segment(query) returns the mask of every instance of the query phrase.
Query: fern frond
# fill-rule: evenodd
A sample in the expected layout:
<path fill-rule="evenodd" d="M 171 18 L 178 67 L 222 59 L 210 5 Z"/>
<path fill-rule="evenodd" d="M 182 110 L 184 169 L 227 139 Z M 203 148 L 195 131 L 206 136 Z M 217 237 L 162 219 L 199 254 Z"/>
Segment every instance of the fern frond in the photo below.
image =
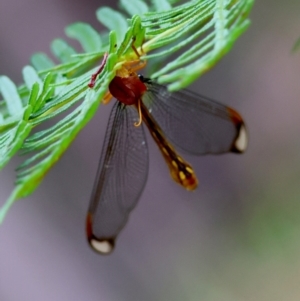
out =
<path fill-rule="evenodd" d="M 0 167 L 4 166 L 19 149 L 29 157 L 17 168 L 16 187 L 0 211 L 0 223 L 13 202 L 33 192 L 50 169 L 61 156 L 79 132 L 93 116 L 107 91 L 109 83 L 124 64 L 137 59 L 136 54 L 132 46 L 133 42 L 138 52 L 142 55 L 141 59 L 161 66 L 150 76 L 167 85 L 170 90 L 178 90 L 187 86 L 215 65 L 231 48 L 239 36 L 245 31 L 249 24 L 248 16 L 254 0 L 199 0 L 172 7 L 178 0 L 153 0 L 148 3 L 144 0 L 121 0 L 121 6 L 128 16 L 105 7 L 96 11 L 97 19 L 111 31 L 100 34 L 88 24 L 82 22 L 69 25 L 65 30 L 67 37 L 78 40 L 84 52 L 79 53 L 63 39 L 55 39 L 51 45 L 51 50 L 60 63 L 56 65 L 46 54 L 36 53 L 31 60 L 34 68 L 28 66 L 23 69 L 24 85 L 17 87 L 5 76 L 0 77 L 0 89 L 3 99 L 0 103 Z M 107 60 L 96 81 L 93 90 L 88 87 L 91 75 L 97 71 L 99 62 L 106 52 Z M 61 117 L 57 123 L 29 136 L 31 129 L 55 117 Z M 131 19 L 126 18 L 134 13 Z"/>

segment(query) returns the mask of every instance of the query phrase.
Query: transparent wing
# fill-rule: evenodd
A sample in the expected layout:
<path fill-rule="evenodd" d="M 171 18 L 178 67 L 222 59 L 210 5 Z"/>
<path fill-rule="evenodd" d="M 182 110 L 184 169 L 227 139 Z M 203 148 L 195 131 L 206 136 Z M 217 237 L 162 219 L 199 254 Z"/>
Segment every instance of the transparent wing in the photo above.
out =
<path fill-rule="evenodd" d="M 91 198 L 87 220 L 87 231 L 88 239 L 92 247 L 97 251 L 103 253 L 109 253 L 113 248 L 115 239 L 127 221 L 130 211 L 134 208 L 142 192 L 146 182 L 148 170 L 148 151 L 143 126 L 135 127 L 134 122 L 138 121 L 138 115 L 134 106 L 127 106 L 117 101 L 113 108 L 110 116 L 96 178 Z"/>
<path fill-rule="evenodd" d="M 166 87 L 158 84 L 148 79 L 141 78 L 145 83 L 149 91 L 143 95 L 143 101 L 169 140 L 181 149 L 192 154 L 199 155 L 211 153 L 215 154 L 227 152 L 231 151 L 240 153 L 246 149 L 247 141 L 247 136 L 244 123 L 240 115 L 234 110 L 228 107 L 210 99 L 196 94 L 187 90 L 182 90 L 178 92 L 169 92 Z"/>

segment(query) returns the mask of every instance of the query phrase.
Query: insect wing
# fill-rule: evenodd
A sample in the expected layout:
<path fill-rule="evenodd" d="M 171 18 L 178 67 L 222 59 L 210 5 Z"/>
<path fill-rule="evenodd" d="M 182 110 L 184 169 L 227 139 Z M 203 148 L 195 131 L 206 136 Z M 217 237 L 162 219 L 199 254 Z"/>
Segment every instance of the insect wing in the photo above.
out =
<path fill-rule="evenodd" d="M 230 151 L 240 153 L 246 149 L 247 143 L 247 136 L 244 123 L 240 115 L 234 110 L 228 107 L 210 99 L 196 94 L 187 90 L 183 90 L 176 92 L 169 92 L 166 87 L 158 84 L 150 80 L 144 80 L 148 90 L 143 97 L 143 101 L 170 141 L 182 150 L 192 154 L 199 155 L 211 153 L 216 154 Z"/>
<path fill-rule="evenodd" d="M 113 249 L 115 239 L 126 223 L 130 212 L 135 206 L 142 192 L 146 182 L 148 170 L 148 151 L 143 126 L 135 127 L 134 122 L 138 121 L 138 115 L 134 107 L 125 105 L 117 101 L 112 110 L 109 121 L 95 182 L 90 203 L 87 219 L 87 234 L 89 242 L 94 249 L 101 253 L 110 253 Z"/>

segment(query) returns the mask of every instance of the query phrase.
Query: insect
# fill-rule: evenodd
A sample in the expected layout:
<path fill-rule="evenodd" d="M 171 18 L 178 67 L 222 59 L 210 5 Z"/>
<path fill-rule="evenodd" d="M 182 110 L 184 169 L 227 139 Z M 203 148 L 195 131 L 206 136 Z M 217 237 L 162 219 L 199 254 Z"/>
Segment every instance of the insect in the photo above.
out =
<path fill-rule="evenodd" d="M 159 148 L 166 162 L 173 180 L 188 190 L 194 190 L 198 183 L 193 167 L 176 152 L 175 147 L 192 155 L 217 154 L 229 152 L 240 153 L 244 152 L 247 146 L 247 133 L 242 117 L 233 109 L 210 99 L 186 90 L 170 93 L 166 87 L 140 75 L 126 67 L 116 75 L 109 85 L 110 94 L 117 99 L 111 111 L 94 186 L 87 215 L 86 227 L 88 242 L 94 250 L 103 254 L 109 254 L 114 248 L 116 239 L 120 232 L 127 222 L 130 213 L 137 204 L 146 183 L 148 171 L 148 149 L 144 129 L 145 125 Z M 95 79 L 94 75 L 89 86 L 93 86 Z"/>

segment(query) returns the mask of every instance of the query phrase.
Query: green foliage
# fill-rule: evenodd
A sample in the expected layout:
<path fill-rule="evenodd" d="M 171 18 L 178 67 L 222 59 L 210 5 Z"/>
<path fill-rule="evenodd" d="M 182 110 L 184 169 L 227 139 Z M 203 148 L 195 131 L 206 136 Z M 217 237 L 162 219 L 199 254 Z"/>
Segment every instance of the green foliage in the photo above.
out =
<path fill-rule="evenodd" d="M 292 51 L 295 52 L 300 50 L 300 37 L 295 43 L 293 47 Z"/>
<path fill-rule="evenodd" d="M 37 53 L 32 56 L 31 62 L 34 67 L 26 66 L 23 70 L 24 85 L 18 87 L 6 76 L 0 76 L 0 90 L 3 98 L 0 102 L 0 168 L 4 166 L 18 150 L 29 157 L 17 169 L 16 187 L 0 211 L 0 223 L 13 202 L 33 192 L 43 179 L 45 175 L 61 156 L 79 132 L 93 116 L 106 93 L 110 82 L 123 64 L 138 59 L 133 49 L 133 44 L 141 55 L 141 59 L 155 65 L 158 69 L 150 76 L 161 83 L 168 84 L 169 90 L 174 91 L 186 87 L 211 68 L 229 51 L 238 37 L 245 31 L 249 24 L 248 16 L 254 0 L 196 0 L 172 7 L 177 0 L 153 0 L 149 3 L 142 0 L 121 0 L 121 6 L 128 16 L 134 15 L 129 19 L 123 14 L 107 7 L 101 8 L 96 12 L 98 20 L 109 29 L 110 33 L 105 32 L 100 34 L 88 24 L 82 23 L 72 24 L 66 28 L 66 36 L 75 39 L 81 44 L 84 53 L 79 53 L 63 39 L 55 39 L 51 45 L 51 50 L 60 63 L 56 65 L 46 54 Z M 88 87 L 91 76 L 95 72 L 105 52 L 108 60 L 100 73 L 93 88 Z M 62 116 L 57 123 L 30 135 L 32 129 L 42 123 L 57 116 Z"/>

